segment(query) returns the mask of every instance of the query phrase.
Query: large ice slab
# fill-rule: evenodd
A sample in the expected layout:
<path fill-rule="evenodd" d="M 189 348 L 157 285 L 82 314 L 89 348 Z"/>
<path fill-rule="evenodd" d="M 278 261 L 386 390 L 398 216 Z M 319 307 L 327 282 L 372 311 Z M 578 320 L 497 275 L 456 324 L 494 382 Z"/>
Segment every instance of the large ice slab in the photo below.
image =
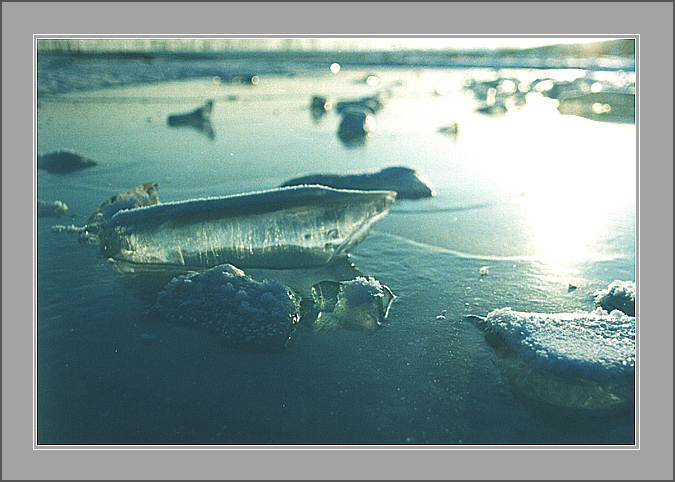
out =
<path fill-rule="evenodd" d="M 222 265 L 210 269 L 202 273 L 192 273 L 174 278 L 158 295 L 152 311 L 175 323 L 183 324 L 208 331 L 217 335 L 228 345 L 241 348 L 270 351 L 276 351 L 284 348 L 299 318 L 299 300 L 291 290 L 274 280 L 255 281 L 240 270 L 230 265 Z"/>
<path fill-rule="evenodd" d="M 397 193 L 389 191 L 361 191 L 333 189 L 323 186 L 297 186 L 230 196 L 164 203 L 150 206 L 118 211 L 103 225 L 99 233 L 101 252 L 108 257 L 133 263 L 209 267 L 229 263 L 241 268 L 291 268 L 321 265 L 342 254 L 364 239 L 374 224 L 386 215 L 395 199 Z"/>
<path fill-rule="evenodd" d="M 490 312 L 482 323 L 487 341 L 495 348 L 501 370 L 517 393 L 537 401 L 564 408 L 589 411 L 598 411 L 628 406 L 634 401 L 634 384 L 636 351 L 635 330 L 635 318 L 615 312 L 610 315 L 603 311 L 548 314 L 515 312 L 508 308 Z"/>
<path fill-rule="evenodd" d="M 515 349 L 523 359 L 537 367 L 558 375 L 578 376 L 603 382 L 614 377 L 633 376 L 635 367 L 635 317 L 619 316 L 585 312 L 549 314 L 516 312 L 507 308 L 491 312 L 486 319 L 487 325 L 509 345 Z"/>

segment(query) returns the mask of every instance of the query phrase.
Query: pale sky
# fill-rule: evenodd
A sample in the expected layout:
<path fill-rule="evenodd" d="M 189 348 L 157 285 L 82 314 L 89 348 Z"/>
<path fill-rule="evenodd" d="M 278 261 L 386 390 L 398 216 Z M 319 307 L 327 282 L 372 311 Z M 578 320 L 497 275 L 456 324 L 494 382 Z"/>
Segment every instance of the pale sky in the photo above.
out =
<path fill-rule="evenodd" d="M 582 43 L 601 41 L 612 39 L 603 37 L 589 38 L 551 37 L 547 38 L 536 37 L 524 38 L 503 37 L 493 36 L 491 37 L 436 38 L 384 38 L 370 39 L 370 41 L 384 48 L 390 48 L 395 45 L 400 48 L 448 48 L 461 49 L 490 48 L 527 48 L 548 45 L 559 44 Z"/>

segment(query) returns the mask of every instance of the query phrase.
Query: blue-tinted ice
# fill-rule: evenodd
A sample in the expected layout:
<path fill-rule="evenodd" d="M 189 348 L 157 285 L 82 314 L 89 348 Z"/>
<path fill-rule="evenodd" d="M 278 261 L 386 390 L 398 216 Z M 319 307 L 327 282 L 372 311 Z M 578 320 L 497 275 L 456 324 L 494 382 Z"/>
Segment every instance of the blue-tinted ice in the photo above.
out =
<path fill-rule="evenodd" d="M 484 321 L 485 337 L 495 349 L 501 370 L 517 392 L 531 399 L 564 408 L 589 411 L 603 410 L 629 406 L 634 401 L 634 384 L 636 349 L 635 338 L 635 318 L 615 312 L 609 315 L 606 311 L 547 314 L 515 312 L 508 308 L 492 311 Z"/>
<path fill-rule="evenodd" d="M 325 281 L 318 283 L 312 287 L 312 297 L 317 315 L 313 323 L 315 329 L 320 330 L 346 328 L 368 331 L 374 331 L 387 316 L 392 302 L 395 296 L 387 286 L 381 284 L 374 278 L 360 276 L 352 280 L 340 282 Z"/>
<path fill-rule="evenodd" d="M 101 250 L 107 257 L 132 263 L 208 267 L 229 263 L 241 268 L 270 268 L 275 269 L 319 266 L 344 253 L 363 239 L 377 221 L 386 215 L 395 199 L 397 193 L 389 191 L 361 191 L 333 189 L 322 186 L 297 186 L 231 196 L 165 203 L 119 211 L 104 224 L 99 234 Z"/>
<path fill-rule="evenodd" d="M 237 347 L 269 351 L 279 350 L 284 348 L 299 318 L 299 300 L 291 290 L 275 280 L 256 281 L 245 275 L 244 272 L 230 265 L 222 265 L 210 269 L 202 273 L 193 272 L 173 279 L 158 295 L 152 311 L 161 315 L 173 322 L 200 328 L 218 335 L 225 343 Z"/>

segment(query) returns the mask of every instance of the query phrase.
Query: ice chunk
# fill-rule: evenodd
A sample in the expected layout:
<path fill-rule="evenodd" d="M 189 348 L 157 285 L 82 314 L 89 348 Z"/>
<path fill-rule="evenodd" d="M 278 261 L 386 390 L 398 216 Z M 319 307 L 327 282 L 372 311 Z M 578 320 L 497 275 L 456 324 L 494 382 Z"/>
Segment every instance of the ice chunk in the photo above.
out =
<path fill-rule="evenodd" d="M 297 186 L 230 196 L 157 204 L 151 206 L 119 211 L 103 224 L 99 234 L 101 250 L 107 257 L 127 262 L 202 267 L 211 267 L 228 262 L 242 268 L 291 268 L 321 265 L 342 254 L 364 239 L 374 224 L 387 214 L 396 196 L 396 192 L 340 190 L 319 186 Z"/>
<path fill-rule="evenodd" d="M 68 213 L 68 208 L 66 204 L 61 201 L 56 201 L 50 202 L 37 200 L 37 217 L 62 217 Z"/>
<path fill-rule="evenodd" d="M 63 149 L 37 156 L 37 168 L 53 173 L 63 174 L 95 166 L 96 162 L 79 154 L 69 149 Z"/>
<path fill-rule="evenodd" d="M 515 312 L 507 308 L 491 312 L 483 322 L 486 338 L 497 352 L 500 367 L 518 393 L 535 400 L 560 407 L 590 411 L 617 408 L 628 405 L 634 401 L 634 382 L 636 347 L 635 342 L 635 317 L 582 312 L 549 314 Z"/>
<path fill-rule="evenodd" d="M 101 204 L 88 219 L 80 238 L 80 242 L 95 243 L 99 242 L 98 234 L 103 224 L 107 223 L 118 211 L 131 209 L 139 207 L 155 205 L 159 203 L 158 190 L 158 183 L 154 182 L 148 182 L 134 188 L 120 193 L 112 197 Z"/>
<path fill-rule="evenodd" d="M 170 127 L 189 127 L 197 130 L 205 135 L 211 140 L 215 140 L 215 132 L 210 121 L 214 104 L 213 100 L 208 100 L 204 105 L 190 112 L 182 114 L 176 114 L 168 116 L 167 123 Z"/>
<path fill-rule="evenodd" d="M 596 291 L 595 296 L 595 302 L 603 309 L 609 311 L 618 310 L 630 316 L 635 316 L 635 295 L 636 291 L 635 282 L 631 281 L 625 281 L 615 280 L 609 285 L 607 289 Z"/>
<path fill-rule="evenodd" d="M 80 227 L 72 225 L 67 226 L 63 225 L 55 225 L 51 227 L 51 232 L 59 234 L 63 233 L 74 234 L 81 234 L 85 231 L 85 227 Z"/>
<path fill-rule="evenodd" d="M 314 323 L 315 329 L 331 329 L 346 328 L 369 331 L 375 330 L 388 315 L 390 306 L 395 296 L 387 286 L 382 285 L 374 278 L 357 277 L 353 280 L 340 282 L 324 281 L 315 285 L 312 289 L 312 295 L 317 313 Z"/>
<path fill-rule="evenodd" d="M 217 335 L 227 344 L 241 348 L 268 351 L 276 351 L 284 348 L 299 318 L 299 301 L 292 291 L 280 283 L 273 280 L 255 281 L 242 271 L 231 265 L 221 265 L 210 269 L 200 274 L 196 273 L 176 277 L 158 294 L 156 302 L 152 307 L 152 311 L 175 323 L 185 324 L 206 330 Z"/>
<path fill-rule="evenodd" d="M 342 175 L 334 174 L 318 174 L 299 177 L 285 182 L 282 186 L 290 186 L 308 184 L 318 184 L 340 189 L 373 190 L 385 190 L 396 191 L 398 199 L 416 199 L 434 196 L 433 186 L 417 171 L 407 167 L 396 166 L 383 169 L 374 173 L 355 173 Z"/>
<path fill-rule="evenodd" d="M 358 144 L 363 142 L 371 137 L 376 128 L 376 121 L 374 115 L 369 111 L 363 108 L 352 107 L 341 112 L 342 118 L 338 130 L 338 136 L 346 145 Z"/>

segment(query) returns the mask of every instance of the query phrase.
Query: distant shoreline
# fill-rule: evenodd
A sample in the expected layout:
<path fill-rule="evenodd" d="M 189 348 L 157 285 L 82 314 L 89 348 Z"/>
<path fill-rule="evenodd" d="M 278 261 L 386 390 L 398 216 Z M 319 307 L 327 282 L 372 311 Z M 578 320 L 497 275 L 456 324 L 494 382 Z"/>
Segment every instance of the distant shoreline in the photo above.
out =
<path fill-rule="evenodd" d="M 469 68 L 523 68 L 546 69 L 575 68 L 596 71 L 635 71 L 635 56 L 604 55 L 583 57 L 567 54 L 555 55 L 550 50 L 532 49 L 517 51 L 512 49 L 471 51 L 419 50 L 382 51 L 294 50 L 261 50 L 243 49 L 239 50 L 202 52 L 198 51 L 100 51 L 75 51 L 46 49 L 38 52 L 38 57 L 67 57 L 83 59 L 120 59 L 150 62 L 161 60 L 233 60 L 282 61 L 294 64 L 336 61 L 344 65 L 410 67 Z"/>

